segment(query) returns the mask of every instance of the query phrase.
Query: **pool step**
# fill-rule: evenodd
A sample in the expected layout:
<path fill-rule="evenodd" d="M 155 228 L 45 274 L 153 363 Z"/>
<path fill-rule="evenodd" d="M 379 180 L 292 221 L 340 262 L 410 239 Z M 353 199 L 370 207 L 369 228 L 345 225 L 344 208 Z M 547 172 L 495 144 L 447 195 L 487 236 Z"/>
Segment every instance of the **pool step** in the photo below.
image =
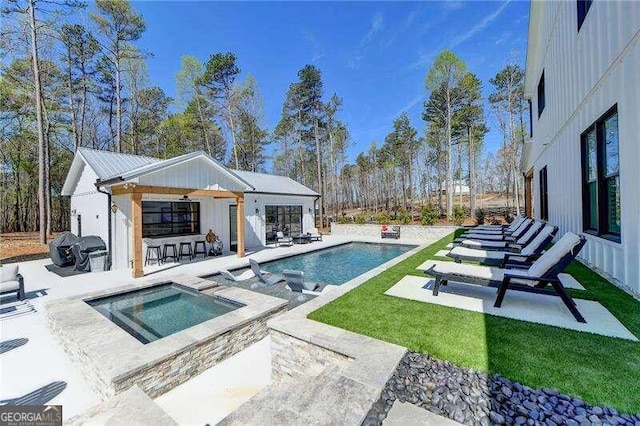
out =
<path fill-rule="evenodd" d="M 316 376 L 306 377 L 266 388 L 222 421 L 219 425 L 252 424 L 286 424 L 293 425 L 326 424 L 335 423 L 338 418 L 341 424 L 360 424 L 366 414 L 376 398 L 376 392 L 371 387 L 354 380 L 344 375 L 342 367 L 330 366 Z"/>

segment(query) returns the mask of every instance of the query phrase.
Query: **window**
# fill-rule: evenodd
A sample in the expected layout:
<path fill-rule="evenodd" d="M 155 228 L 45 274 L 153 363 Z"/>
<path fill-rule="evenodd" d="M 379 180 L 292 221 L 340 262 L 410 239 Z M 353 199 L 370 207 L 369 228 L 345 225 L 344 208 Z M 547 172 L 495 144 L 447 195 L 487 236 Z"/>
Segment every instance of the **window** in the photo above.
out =
<path fill-rule="evenodd" d="M 582 164 L 583 226 L 586 232 L 619 242 L 621 231 L 621 214 L 619 164 L 619 139 L 617 106 L 614 107 L 587 129 L 581 136 Z"/>
<path fill-rule="evenodd" d="M 540 220 L 549 220 L 548 207 L 548 189 L 547 170 L 546 166 L 539 171 L 540 198 Z"/>
<path fill-rule="evenodd" d="M 541 76 L 539 82 L 537 90 L 537 98 L 538 114 L 538 118 L 541 115 L 545 107 L 545 84 L 544 71 L 543 71 Z"/>
<path fill-rule="evenodd" d="M 532 138 L 533 136 L 533 128 L 532 103 L 531 99 L 527 99 L 528 103 L 529 121 L 529 137 Z"/>
<path fill-rule="evenodd" d="M 200 215 L 198 202 L 175 202 L 153 201 L 142 201 L 142 224 L 143 222 L 142 237 L 149 237 L 172 236 L 200 234 Z"/>
<path fill-rule="evenodd" d="M 282 232 L 286 235 L 297 235 L 302 233 L 302 206 L 265 206 L 266 240 L 271 241 L 275 239 L 277 232 Z"/>
<path fill-rule="evenodd" d="M 577 0 L 577 13 L 578 27 L 578 31 L 580 31 L 582 25 L 592 4 L 592 0 Z"/>

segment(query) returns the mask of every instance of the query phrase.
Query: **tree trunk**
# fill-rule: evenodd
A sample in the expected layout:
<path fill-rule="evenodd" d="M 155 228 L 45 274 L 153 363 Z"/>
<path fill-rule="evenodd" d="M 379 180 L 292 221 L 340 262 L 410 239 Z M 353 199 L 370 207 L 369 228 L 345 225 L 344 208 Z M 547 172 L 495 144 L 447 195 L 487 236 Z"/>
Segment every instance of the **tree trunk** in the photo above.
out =
<path fill-rule="evenodd" d="M 453 153 L 452 142 L 452 122 L 451 99 L 450 89 L 447 89 L 447 109 L 446 126 L 447 138 L 448 158 L 447 181 L 448 186 L 447 191 L 447 214 L 450 218 L 452 214 L 453 208 L 453 167 L 452 157 Z"/>
<path fill-rule="evenodd" d="M 122 110 L 121 87 L 121 79 L 120 60 L 119 49 L 120 48 L 116 47 L 115 58 L 115 82 L 116 88 L 115 92 L 116 98 L 116 152 L 122 152 L 121 138 L 122 134 Z"/>
<path fill-rule="evenodd" d="M 47 244 L 46 225 L 46 207 L 45 186 L 46 182 L 45 169 L 45 143 L 41 100 L 42 98 L 42 89 L 40 79 L 36 23 L 35 16 L 35 0 L 29 0 L 28 13 L 29 11 L 29 20 L 31 35 L 32 64 L 34 81 L 38 142 L 38 191 L 39 213 L 39 240 L 40 244 Z"/>
<path fill-rule="evenodd" d="M 316 153 L 317 182 L 318 190 L 320 194 L 321 203 L 320 222 L 320 227 L 324 229 L 325 200 L 323 187 L 322 170 L 322 164 L 320 148 L 320 143 L 318 129 L 318 119 L 316 118 L 314 122 L 314 133 Z"/>

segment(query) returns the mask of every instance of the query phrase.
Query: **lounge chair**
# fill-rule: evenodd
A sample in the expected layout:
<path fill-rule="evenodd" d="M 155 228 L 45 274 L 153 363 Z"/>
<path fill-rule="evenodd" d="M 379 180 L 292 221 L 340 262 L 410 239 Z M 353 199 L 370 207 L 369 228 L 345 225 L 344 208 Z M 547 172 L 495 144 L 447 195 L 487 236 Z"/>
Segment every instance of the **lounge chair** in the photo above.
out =
<path fill-rule="evenodd" d="M 586 242 L 585 237 L 569 232 L 562 237 L 557 243 L 541 256 L 527 269 L 506 269 L 483 266 L 453 263 L 439 263 L 428 269 L 425 273 L 436 278 L 432 294 L 437 297 L 440 285 L 446 285 L 448 281 L 487 286 L 499 287 L 494 307 L 500 307 L 506 292 L 509 288 L 528 292 L 559 295 L 566 306 L 578 322 L 586 323 L 586 321 L 577 308 L 576 304 L 566 291 L 558 278 L 558 276 L 578 254 Z M 554 291 L 545 288 L 549 283 Z"/>
<path fill-rule="evenodd" d="M 227 270 L 220 270 L 220 274 L 226 279 L 231 281 L 238 282 L 245 281 L 254 277 L 255 277 L 254 271 L 250 270 L 244 271 L 244 272 L 236 276 L 235 276 L 230 272 Z"/>
<path fill-rule="evenodd" d="M 322 241 L 322 235 L 317 228 L 314 227 L 309 234 L 311 238 L 311 241 Z"/>
<path fill-rule="evenodd" d="M 293 238 L 289 236 L 285 236 L 283 232 L 282 231 L 278 231 L 276 235 L 276 247 L 278 247 L 281 245 L 285 245 L 289 246 L 293 245 Z"/>
<path fill-rule="evenodd" d="M 19 265 L 6 265 L 0 267 L 0 294 L 16 293 L 17 298 L 21 301 L 25 299 L 24 280 L 22 276 L 19 272 Z"/>
<path fill-rule="evenodd" d="M 459 246 L 475 249 L 496 250 L 511 251 L 516 252 L 521 250 L 526 245 L 533 240 L 544 227 L 546 225 L 542 222 L 536 221 L 526 232 L 515 241 L 507 240 L 498 241 L 488 240 L 465 239 L 458 242 Z"/>
<path fill-rule="evenodd" d="M 320 285 L 306 281 L 305 282 L 304 276 L 304 272 L 297 270 L 283 270 L 283 274 L 286 282 L 293 292 L 314 292 Z"/>
<path fill-rule="evenodd" d="M 542 254 L 547 246 L 554 238 L 558 228 L 547 224 L 535 237 L 520 249 L 516 251 L 505 251 L 474 249 L 461 246 L 455 247 L 446 255 L 452 258 L 458 263 L 462 261 L 474 261 L 489 265 L 498 265 L 503 269 L 506 263 L 513 263 L 530 264 Z M 504 248 L 512 249 L 517 248 L 517 244 L 505 243 L 508 246 Z"/>
<path fill-rule="evenodd" d="M 463 235 L 458 241 L 465 239 L 481 240 L 494 241 L 514 241 L 521 237 L 529 228 L 534 222 L 532 219 L 525 219 L 517 228 L 513 233 L 509 234 L 489 234 L 475 233 L 469 232 Z"/>
<path fill-rule="evenodd" d="M 519 216 L 509 224 L 505 225 L 479 225 L 470 229 L 468 232 L 472 232 L 485 233 L 485 232 L 492 233 L 511 233 L 517 229 L 517 227 L 527 218 L 524 216 Z"/>
<path fill-rule="evenodd" d="M 261 282 L 268 286 L 273 285 L 284 280 L 285 279 L 274 274 L 268 274 L 271 276 L 268 276 L 261 271 L 260 266 L 255 260 L 251 259 L 249 260 L 251 269 L 253 271 L 254 275 L 258 277 Z"/>
<path fill-rule="evenodd" d="M 399 239 L 400 237 L 400 226 L 393 226 L 389 227 L 388 225 L 383 225 L 381 228 L 381 238 L 392 238 Z"/>
<path fill-rule="evenodd" d="M 498 231 L 502 232 L 508 229 L 512 232 L 516 230 L 516 229 L 527 217 L 520 215 L 513 220 L 509 223 L 505 225 L 481 225 L 475 226 L 470 230 L 477 231 Z"/>

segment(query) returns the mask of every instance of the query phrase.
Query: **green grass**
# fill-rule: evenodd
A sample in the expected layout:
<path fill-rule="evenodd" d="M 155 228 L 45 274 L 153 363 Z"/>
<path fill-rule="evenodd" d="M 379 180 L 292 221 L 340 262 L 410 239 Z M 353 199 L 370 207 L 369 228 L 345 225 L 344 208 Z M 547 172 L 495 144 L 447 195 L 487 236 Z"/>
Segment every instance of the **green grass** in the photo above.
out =
<path fill-rule="evenodd" d="M 635 414 L 640 411 L 640 343 L 499 317 L 387 296 L 382 294 L 406 275 L 425 276 L 415 268 L 444 247 L 456 237 L 451 234 L 368 281 L 331 303 L 309 314 L 311 319 L 403 346 L 462 366 L 497 374 L 533 387 L 549 387 L 570 395 L 582 398 L 590 404 L 609 405 L 621 411 Z M 577 279 L 588 291 L 571 291 L 572 296 L 599 301 L 635 335 L 640 337 L 640 303 L 580 263 L 574 261 L 566 271 Z"/>

